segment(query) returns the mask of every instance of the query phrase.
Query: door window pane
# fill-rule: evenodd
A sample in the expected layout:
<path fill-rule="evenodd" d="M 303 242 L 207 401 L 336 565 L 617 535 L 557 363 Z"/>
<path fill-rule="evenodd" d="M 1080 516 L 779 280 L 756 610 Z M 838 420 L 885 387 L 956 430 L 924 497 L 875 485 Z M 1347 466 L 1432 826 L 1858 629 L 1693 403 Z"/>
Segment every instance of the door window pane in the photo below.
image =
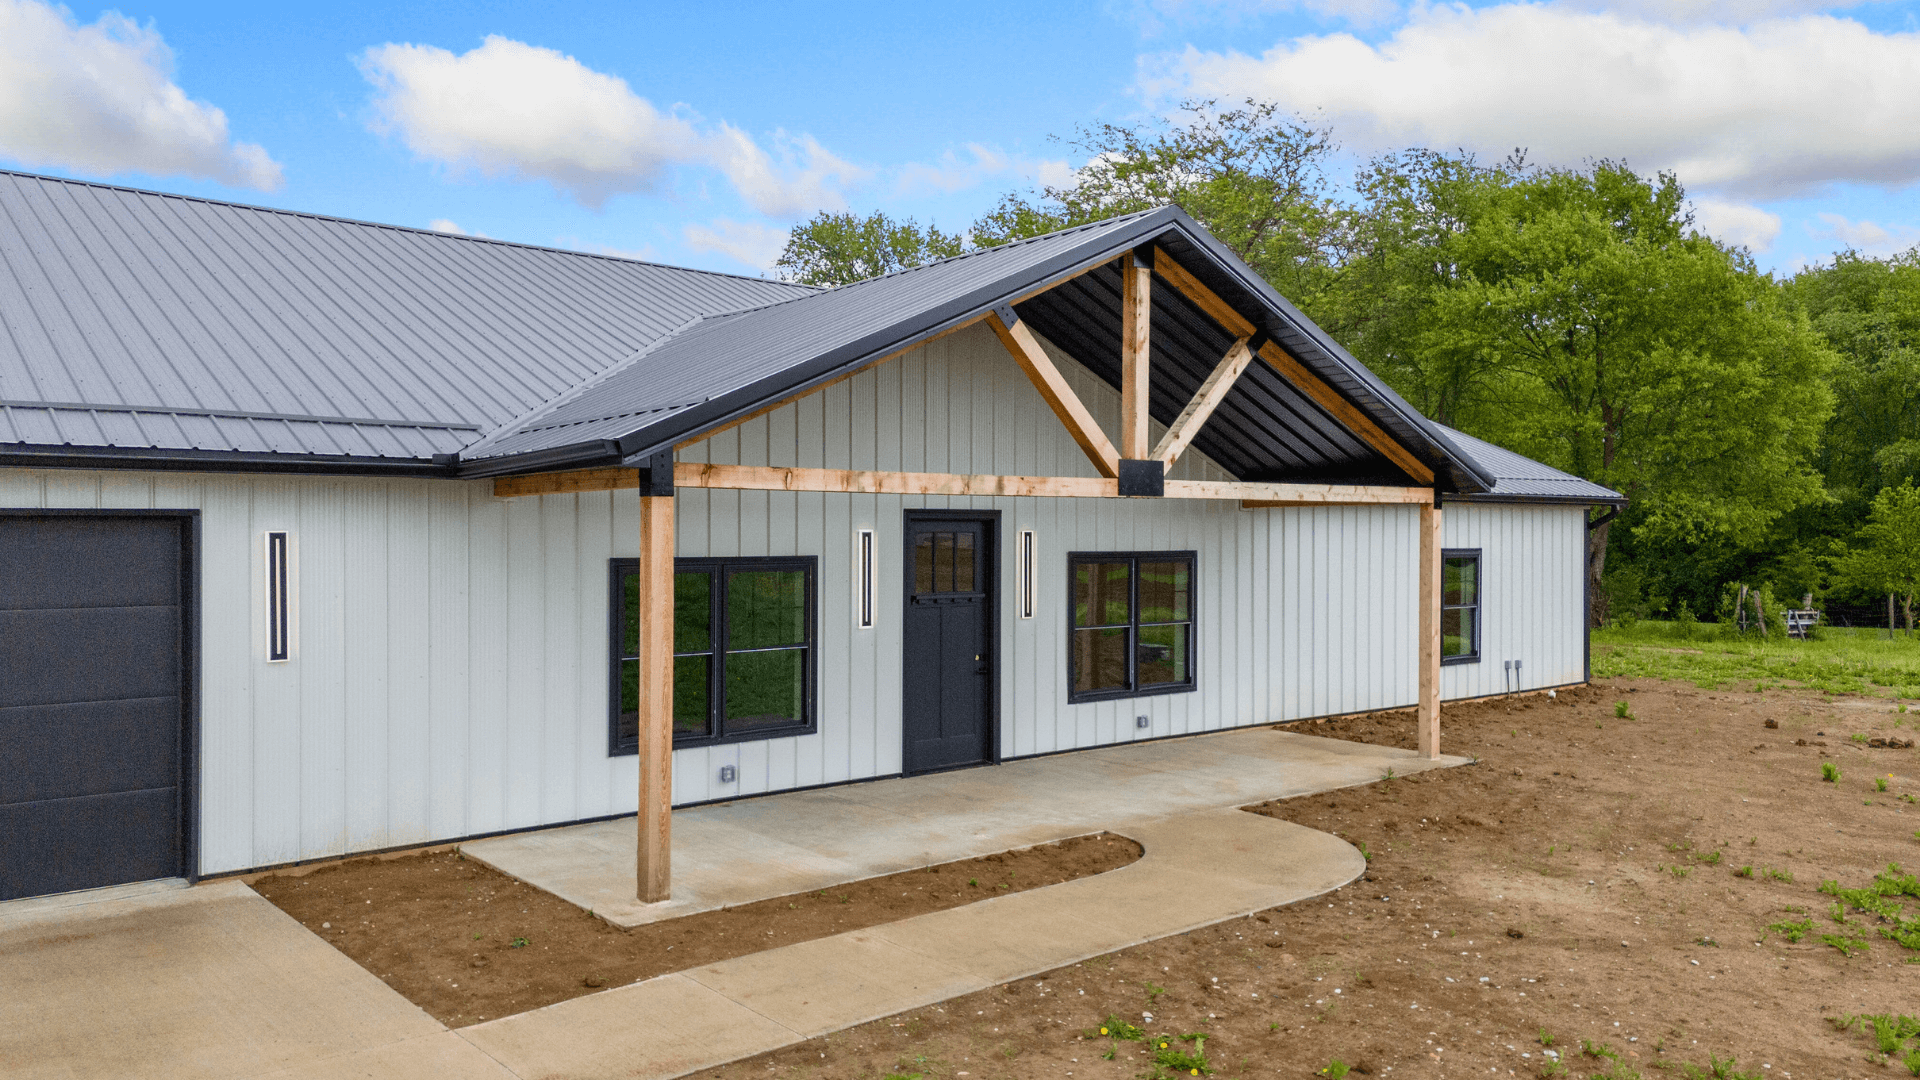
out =
<path fill-rule="evenodd" d="M 1074 591 L 1073 617 L 1075 626 L 1124 625 L 1129 622 L 1131 566 L 1127 561 L 1110 562 L 1081 562 L 1074 565 L 1073 587 Z"/>
<path fill-rule="evenodd" d="M 1139 630 L 1138 663 L 1137 677 L 1141 686 L 1186 682 L 1188 677 L 1187 668 L 1189 626 L 1183 624 L 1144 626 Z"/>
<path fill-rule="evenodd" d="M 1074 660 L 1074 692 L 1081 693 L 1103 690 L 1125 689 L 1127 685 L 1127 643 L 1129 631 L 1123 628 L 1076 630 L 1073 635 Z"/>
<path fill-rule="evenodd" d="M 727 654 L 725 675 L 726 725 L 729 734 L 755 728 L 793 726 L 801 723 L 804 717 L 805 651 L 797 649 Z"/>
<path fill-rule="evenodd" d="M 923 532 L 916 538 L 914 561 L 914 590 L 916 594 L 928 594 L 934 592 L 934 540 L 935 534 Z"/>
<path fill-rule="evenodd" d="M 727 647 L 729 651 L 804 644 L 806 631 L 806 572 L 799 570 L 733 572 L 729 575 L 727 587 Z"/>
<path fill-rule="evenodd" d="M 976 584 L 975 534 L 970 531 L 964 531 L 954 534 L 955 541 L 952 592 L 970 593 L 978 591 Z"/>
<path fill-rule="evenodd" d="M 1139 621 L 1143 623 L 1177 622 L 1189 619 L 1190 565 L 1186 562 L 1144 562 L 1139 563 Z"/>

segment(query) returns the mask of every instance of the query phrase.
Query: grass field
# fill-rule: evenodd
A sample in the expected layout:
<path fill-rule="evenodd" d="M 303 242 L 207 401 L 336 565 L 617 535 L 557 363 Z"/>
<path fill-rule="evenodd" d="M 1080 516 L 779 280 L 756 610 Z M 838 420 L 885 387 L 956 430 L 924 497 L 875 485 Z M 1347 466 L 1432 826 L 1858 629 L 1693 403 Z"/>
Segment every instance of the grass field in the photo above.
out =
<path fill-rule="evenodd" d="M 1821 628 L 1812 640 L 1763 639 L 1726 632 L 1717 624 L 1683 624 L 1648 620 L 1627 629 L 1607 628 L 1593 632 L 1592 672 L 1596 678 L 1643 677 L 1689 681 L 1704 689 L 1747 689 L 1801 686 L 1838 693 L 1854 693 L 1908 699 L 1920 698 L 1920 636 L 1898 635 L 1889 640 L 1886 631 Z"/>

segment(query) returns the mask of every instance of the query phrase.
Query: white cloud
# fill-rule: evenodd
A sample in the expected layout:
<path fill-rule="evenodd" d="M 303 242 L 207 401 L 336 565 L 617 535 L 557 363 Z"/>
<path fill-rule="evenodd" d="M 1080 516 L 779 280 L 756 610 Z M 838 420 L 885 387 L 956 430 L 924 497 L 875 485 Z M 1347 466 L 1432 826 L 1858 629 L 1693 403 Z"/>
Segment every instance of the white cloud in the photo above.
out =
<path fill-rule="evenodd" d="M 1143 61 L 1142 87 L 1151 95 L 1255 96 L 1326 117 L 1347 144 L 1363 149 L 1402 146 L 1463 147 L 1499 156 L 1525 146 L 1533 159 L 1569 165 L 1595 157 L 1624 158 L 1637 169 L 1673 168 L 1689 186 L 1744 198 L 1771 198 L 1817 191 L 1833 182 L 1850 181 L 1895 188 L 1920 180 L 1920 123 L 1915 123 L 1916 86 L 1920 86 L 1920 33 L 1877 33 L 1854 21 L 1825 16 L 1767 20 L 1747 27 L 1663 25 L 1615 15 L 1528 4 L 1480 8 L 1418 7 L 1410 22 L 1376 45 L 1342 33 L 1297 38 L 1256 56 L 1195 50 Z"/>
<path fill-rule="evenodd" d="M 1073 170 L 1064 159 L 1035 159 L 1015 158 L 979 143 L 970 143 L 966 147 L 970 159 L 964 160 L 952 151 L 945 152 L 935 164 L 911 163 L 899 169 L 898 186 L 902 194 L 912 195 L 929 192 L 952 193 L 972 188 L 990 180 L 1012 177 L 1043 186 L 1063 186 L 1072 180 Z"/>
<path fill-rule="evenodd" d="M 391 43 L 368 49 L 359 60 L 362 73 L 376 87 L 377 130 L 397 132 L 416 155 L 455 168 L 472 168 L 487 176 L 542 178 L 588 207 L 599 207 L 614 193 L 654 190 L 672 166 L 706 166 L 720 170 L 755 211 L 791 218 L 820 209 L 844 209 L 839 185 L 863 174 L 809 137 L 775 133 L 776 157 L 731 124 L 705 127 L 683 109 L 662 110 L 633 92 L 624 79 L 592 70 L 569 55 L 493 35 L 462 56 L 434 46 Z"/>
<path fill-rule="evenodd" d="M 1883 256 L 1906 250 L 1920 244 L 1920 227 L 1905 225 L 1884 226 L 1869 220 L 1850 220 L 1842 215 L 1830 212 L 1819 212 L 1814 214 L 1823 227 L 1808 226 L 1807 231 L 1814 239 L 1835 240 L 1868 256 Z"/>
<path fill-rule="evenodd" d="M 469 236 L 486 239 L 492 239 L 489 235 L 481 232 L 468 230 L 462 227 L 452 220 L 444 218 L 436 218 L 429 222 L 428 229 L 435 232 L 456 235 Z"/>
<path fill-rule="evenodd" d="M 224 111 L 208 103 L 191 99 L 172 79 L 174 57 L 160 34 L 112 11 L 88 26 L 78 25 L 68 11 L 34 0 L 0 0 L 0 153 L 34 167 L 60 167 L 98 174 L 129 172 L 202 177 L 231 185 L 273 190 L 282 184 L 281 168 L 260 145 L 231 141 Z"/>
<path fill-rule="evenodd" d="M 1696 223 L 1702 231 L 1724 243 L 1747 247 L 1756 252 L 1768 251 L 1781 229 L 1781 219 L 1779 215 L 1749 204 L 1702 198 L 1693 201 Z"/>
<path fill-rule="evenodd" d="M 770 269 L 784 248 L 789 235 L 788 230 L 722 218 L 709 225 L 690 223 L 683 227 L 683 236 L 694 249 L 721 252 L 745 265 L 761 271 Z"/>
<path fill-rule="evenodd" d="M 1571 8 L 1634 16 L 1656 21 L 1674 23 L 1712 22 L 1742 24 L 1773 18 L 1830 12 L 1875 3 L 1885 3 L 1891 0 L 1562 0 L 1561 6 Z"/>

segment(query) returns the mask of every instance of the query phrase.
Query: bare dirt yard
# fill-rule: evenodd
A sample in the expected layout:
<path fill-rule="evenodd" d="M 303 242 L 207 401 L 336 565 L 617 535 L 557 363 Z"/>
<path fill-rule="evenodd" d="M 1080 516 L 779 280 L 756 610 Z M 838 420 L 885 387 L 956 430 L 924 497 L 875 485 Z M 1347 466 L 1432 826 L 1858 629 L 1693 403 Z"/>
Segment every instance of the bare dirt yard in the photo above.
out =
<path fill-rule="evenodd" d="M 945 864 L 669 920 L 629 930 L 618 929 L 578 907 L 449 850 L 399 856 L 361 858 L 254 878 L 251 887 L 443 1023 L 456 1027 L 527 1010 L 679 970 L 1103 872 L 1136 861 L 1142 848 L 1130 839 L 1101 834 Z"/>
<path fill-rule="evenodd" d="M 1920 1013 L 1920 882 L 1887 864 L 1920 864 L 1920 752 L 1910 748 L 1920 720 L 1884 698 L 1836 697 L 1812 691 L 1725 692 L 1648 679 L 1613 681 L 1542 697 L 1467 702 L 1444 710 L 1442 735 L 1449 752 L 1476 755 L 1477 763 L 1251 809 L 1337 833 L 1370 853 L 1366 877 L 1330 895 L 1112 954 L 701 1073 L 702 1078 L 1101 1078 L 1382 1076 L 1853 1077 L 1920 1074 L 1920 1025 L 1900 1025 L 1898 1013 Z M 1303 727 L 1311 733 L 1410 746 L 1411 716 L 1402 712 Z M 1870 1022 L 1842 1023 L 1868 1013 L 1886 1017 L 1877 1035 Z"/>

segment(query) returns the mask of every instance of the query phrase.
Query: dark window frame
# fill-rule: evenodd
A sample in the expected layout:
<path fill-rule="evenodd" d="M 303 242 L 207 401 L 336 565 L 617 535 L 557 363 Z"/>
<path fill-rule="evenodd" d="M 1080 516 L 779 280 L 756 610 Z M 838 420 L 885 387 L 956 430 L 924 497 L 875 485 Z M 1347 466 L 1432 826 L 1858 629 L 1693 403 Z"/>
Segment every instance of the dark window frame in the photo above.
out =
<path fill-rule="evenodd" d="M 1441 553 L 1442 561 L 1441 601 L 1442 623 L 1444 625 L 1444 613 L 1449 610 L 1473 610 L 1473 638 L 1470 652 L 1451 656 L 1441 655 L 1441 665 L 1446 666 L 1481 662 L 1483 633 L 1484 585 L 1485 562 L 1482 549 L 1443 549 Z M 1445 561 L 1455 558 L 1470 558 L 1474 560 L 1474 601 L 1470 604 L 1446 604 L 1445 599 Z M 1444 630 L 1442 626 L 1441 647 L 1444 651 Z"/>
<path fill-rule="evenodd" d="M 1193 692 L 1197 690 L 1198 614 L 1198 550 L 1165 551 L 1068 552 L 1065 577 L 1066 665 L 1067 703 L 1076 704 Z M 1119 689 L 1103 689 L 1080 692 L 1073 689 L 1077 681 L 1074 644 L 1075 624 L 1075 571 L 1078 564 L 1126 561 L 1131 563 L 1128 601 L 1127 686 Z M 1184 682 L 1151 684 L 1142 688 L 1138 681 L 1138 644 L 1141 625 L 1139 602 L 1139 563 L 1185 561 L 1189 569 L 1188 617 L 1184 622 L 1188 628 L 1185 664 L 1187 678 Z M 1176 623 L 1146 623 L 1148 627 Z"/>
<path fill-rule="evenodd" d="M 708 731 L 703 734 L 674 734 L 674 749 L 758 741 L 812 734 L 818 731 L 819 584 L 817 556 L 796 556 L 675 558 L 674 573 L 710 573 L 711 637 L 709 651 L 717 658 L 710 666 Z M 802 723 L 731 733 L 725 729 L 725 664 L 727 633 L 725 618 L 725 588 L 729 574 L 771 570 L 803 570 L 805 587 Z M 623 738 L 621 734 L 621 671 L 623 663 L 634 658 L 624 651 L 626 610 L 625 582 L 638 572 L 638 558 L 609 559 L 609 635 L 608 732 L 610 756 L 637 755 L 637 737 Z"/>

